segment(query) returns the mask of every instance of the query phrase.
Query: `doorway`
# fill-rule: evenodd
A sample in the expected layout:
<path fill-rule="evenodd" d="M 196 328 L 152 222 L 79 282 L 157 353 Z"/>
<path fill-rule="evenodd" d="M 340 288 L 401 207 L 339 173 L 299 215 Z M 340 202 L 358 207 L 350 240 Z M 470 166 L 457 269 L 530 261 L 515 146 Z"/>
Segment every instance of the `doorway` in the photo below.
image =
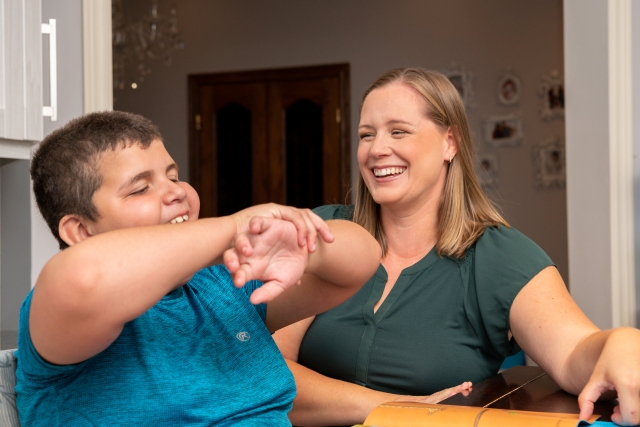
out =
<path fill-rule="evenodd" d="M 344 203 L 350 180 L 349 104 L 349 64 L 332 65 L 238 72 L 189 75 L 189 143 L 190 181 L 201 196 L 201 217 L 226 215 L 255 204 L 272 202 L 310 209 L 323 204 Z"/>

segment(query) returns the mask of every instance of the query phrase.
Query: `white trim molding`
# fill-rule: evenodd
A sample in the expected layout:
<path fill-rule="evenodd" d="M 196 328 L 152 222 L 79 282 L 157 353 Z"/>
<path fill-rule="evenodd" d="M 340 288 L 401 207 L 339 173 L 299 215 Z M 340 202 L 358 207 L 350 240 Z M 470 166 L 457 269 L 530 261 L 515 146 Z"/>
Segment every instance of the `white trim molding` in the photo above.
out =
<path fill-rule="evenodd" d="M 633 132 L 632 109 L 632 59 L 631 0 L 608 0 L 608 29 L 609 133 L 610 212 L 611 242 L 611 260 L 612 326 L 635 326 L 636 320 L 635 306 L 636 302 L 635 289 L 633 191 Z"/>
<path fill-rule="evenodd" d="M 111 0 L 83 0 L 82 4 L 83 24 L 84 99 L 84 113 L 114 109 L 113 108 L 112 46 L 111 11 Z"/>

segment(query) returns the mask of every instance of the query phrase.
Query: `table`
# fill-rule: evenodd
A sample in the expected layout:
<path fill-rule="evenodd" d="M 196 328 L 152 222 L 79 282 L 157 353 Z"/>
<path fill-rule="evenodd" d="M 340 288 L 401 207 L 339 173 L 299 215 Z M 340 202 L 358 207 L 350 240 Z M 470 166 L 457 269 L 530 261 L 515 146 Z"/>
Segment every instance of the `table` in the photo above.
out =
<path fill-rule="evenodd" d="M 441 404 L 521 410 L 541 412 L 573 413 L 578 414 L 579 410 L 577 397 L 562 390 L 548 374 L 544 373 L 539 367 L 517 366 L 500 373 L 474 385 L 471 393 L 466 397 L 460 394 L 451 397 L 441 402 Z M 601 416 L 600 421 L 610 421 L 613 409 L 618 402 L 614 401 L 604 401 L 596 403 L 594 413 Z"/>

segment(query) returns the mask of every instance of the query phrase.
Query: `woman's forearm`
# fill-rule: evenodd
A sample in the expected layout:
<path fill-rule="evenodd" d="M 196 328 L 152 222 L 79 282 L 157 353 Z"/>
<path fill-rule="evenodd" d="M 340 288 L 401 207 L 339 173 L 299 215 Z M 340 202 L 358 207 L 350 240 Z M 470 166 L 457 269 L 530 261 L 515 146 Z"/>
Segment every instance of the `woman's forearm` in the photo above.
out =
<path fill-rule="evenodd" d="M 399 396 L 370 389 L 354 384 L 341 381 L 326 377 L 295 362 L 288 360 L 286 361 L 296 380 L 297 394 L 289 417 L 293 425 L 300 426 L 311 426 L 350 425 L 362 423 L 369 413 L 377 406 L 383 403 L 397 399 Z"/>

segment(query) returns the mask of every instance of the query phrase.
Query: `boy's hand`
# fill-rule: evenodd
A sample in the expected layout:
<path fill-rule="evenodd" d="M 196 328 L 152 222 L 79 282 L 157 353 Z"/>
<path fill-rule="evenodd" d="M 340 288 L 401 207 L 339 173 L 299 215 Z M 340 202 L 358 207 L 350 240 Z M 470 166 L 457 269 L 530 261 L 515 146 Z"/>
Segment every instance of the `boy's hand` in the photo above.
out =
<path fill-rule="evenodd" d="M 324 242 L 331 243 L 334 239 L 326 223 L 317 215 L 308 209 L 301 209 L 269 203 L 248 208 L 231 215 L 235 220 L 238 234 L 245 233 L 248 229 L 250 222 L 252 218 L 258 216 L 284 220 L 292 222 L 296 228 L 299 246 L 307 246 L 308 252 L 314 252 L 316 248 L 316 242 L 318 233 Z"/>
<path fill-rule="evenodd" d="M 307 265 L 308 257 L 307 245 L 298 246 L 296 226 L 291 222 L 272 218 L 253 217 L 248 225 L 249 231 L 238 235 L 235 241 L 235 247 L 226 251 L 223 256 L 224 264 L 232 274 L 233 281 L 236 286 L 241 287 L 249 280 L 261 280 L 264 284 L 251 295 L 250 300 L 253 304 L 257 304 L 271 301 L 292 285 L 299 283 Z"/>

